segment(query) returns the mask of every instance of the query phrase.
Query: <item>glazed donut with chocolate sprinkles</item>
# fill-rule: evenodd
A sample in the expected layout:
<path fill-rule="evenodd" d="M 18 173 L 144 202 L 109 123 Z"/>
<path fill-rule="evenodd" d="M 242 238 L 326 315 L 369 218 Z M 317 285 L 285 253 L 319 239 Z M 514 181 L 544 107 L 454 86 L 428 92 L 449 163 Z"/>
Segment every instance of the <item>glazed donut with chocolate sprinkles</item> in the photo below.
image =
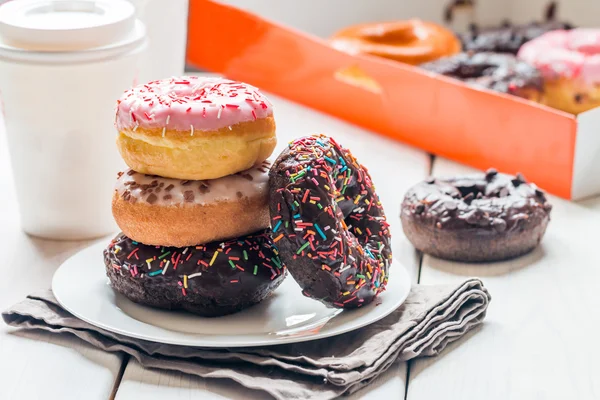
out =
<path fill-rule="evenodd" d="M 266 160 L 260 165 L 239 173 L 212 180 L 179 180 L 138 173 L 131 169 L 119 174 L 117 181 L 112 203 L 113 216 L 123 232 L 133 240 L 150 245 L 182 247 L 245 235 L 269 227 L 268 188 L 268 171 L 271 164 Z"/>
<path fill-rule="evenodd" d="M 117 102 L 115 124 L 119 132 L 117 140 L 118 149 L 127 165 L 137 172 L 178 179 L 201 180 L 218 178 L 248 169 L 259 164 L 270 156 L 276 144 L 275 124 L 271 102 L 256 88 L 247 84 L 220 78 L 198 77 L 190 76 L 149 82 L 126 91 Z"/>
<path fill-rule="evenodd" d="M 528 182 L 518 173 L 516 177 L 500 174 L 491 169 L 484 173 L 445 179 L 431 178 L 415 186 L 408 191 L 402 204 L 401 217 L 404 232 L 413 245 L 420 251 L 440 258 L 466 262 L 479 262 L 503 260 L 519 256 L 533 250 L 541 241 L 550 218 L 551 206 L 544 193 L 533 184 Z"/>
<path fill-rule="evenodd" d="M 222 242 L 212 242 L 204 245 L 179 248 L 147 245 L 134 241 L 121 233 L 115 237 L 104 251 L 104 259 L 107 275 L 113 288 L 118 292 L 134 302 L 154 307 L 173 310 L 182 309 L 207 317 L 214 317 L 234 313 L 258 303 L 269 296 L 281 283 L 285 277 L 287 271 L 278 256 L 278 252 L 267 231 L 262 231 L 254 234 Z"/>
<path fill-rule="evenodd" d="M 298 139 L 290 143 L 271 167 L 269 182 L 271 223 L 274 240 L 281 249 L 281 256 L 293 277 L 303 290 L 304 295 L 319 300 L 329 306 L 341 308 L 355 308 L 369 303 L 385 289 L 388 279 L 388 270 L 391 263 L 390 231 L 384 212 L 368 172 L 352 155 L 349 150 L 343 148 L 332 139 L 322 134 Z"/>
<path fill-rule="evenodd" d="M 541 72 L 531 65 L 523 61 L 517 60 L 515 56 L 508 54 L 484 53 L 461 53 L 454 56 L 440 59 L 420 66 L 424 70 L 462 80 L 472 85 L 487 88 L 498 92 L 511 94 L 534 101 L 540 101 L 544 91 L 544 83 Z"/>

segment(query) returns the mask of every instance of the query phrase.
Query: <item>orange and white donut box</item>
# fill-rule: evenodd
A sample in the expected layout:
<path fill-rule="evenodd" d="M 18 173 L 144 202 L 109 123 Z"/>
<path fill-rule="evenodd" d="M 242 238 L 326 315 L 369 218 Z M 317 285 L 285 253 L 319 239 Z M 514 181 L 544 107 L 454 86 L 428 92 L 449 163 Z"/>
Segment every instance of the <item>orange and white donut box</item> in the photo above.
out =
<path fill-rule="evenodd" d="M 513 174 L 520 172 L 549 192 L 568 199 L 579 199 L 600 193 L 600 133 L 600 107 L 574 115 L 516 97 L 469 86 L 459 81 L 424 72 L 413 66 L 369 55 L 350 54 L 332 46 L 325 40 L 265 19 L 247 11 L 212 0 L 190 0 L 188 43 L 188 62 L 203 69 L 224 74 L 229 78 L 249 83 L 262 89 L 327 113 L 438 155 L 482 169 L 494 167 L 503 172 Z M 574 0 L 559 2 L 570 19 L 577 15 Z M 485 23 L 498 23 L 509 16 L 496 12 L 485 17 Z M 589 25 L 589 18 L 584 16 L 578 24 Z M 518 15 L 515 22 L 524 22 L 525 15 Z M 533 10 L 528 3 L 522 13 Z"/>

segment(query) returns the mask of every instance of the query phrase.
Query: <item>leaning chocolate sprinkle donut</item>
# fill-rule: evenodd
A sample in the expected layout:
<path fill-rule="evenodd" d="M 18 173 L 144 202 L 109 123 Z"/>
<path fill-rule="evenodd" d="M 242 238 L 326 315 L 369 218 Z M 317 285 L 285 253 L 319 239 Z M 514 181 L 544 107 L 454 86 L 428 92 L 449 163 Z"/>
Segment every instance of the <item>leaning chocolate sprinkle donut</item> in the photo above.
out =
<path fill-rule="evenodd" d="M 219 316 L 237 312 L 261 301 L 270 295 L 284 279 L 287 271 L 278 256 L 278 251 L 266 230 L 258 233 L 223 242 L 213 242 L 203 245 L 179 248 L 171 247 L 151 246 L 136 242 L 122 234 L 117 235 L 104 251 L 104 258 L 107 274 L 113 288 L 134 302 L 163 309 L 182 309 L 207 317 Z"/>
<path fill-rule="evenodd" d="M 342 308 L 355 308 L 369 303 L 384 290 L 388 279 L 388 270 L 391 262 L 390 233 L 384 212 L 367 170 L 357 162 L 350 152 L 339 145 L 331 138 L 322 135 L 299 138 L 288 145 L 275 162 L 269 174 L 270 210 L 274 240 L 281 248 L 281 257 L 306 296 L 320 300 L 327 305 Z"/>
<path fill-rule="evenodd" d="M 499 92 L 510 94 L 536 101 L 540 99 L 544 89 L 544 84 L 541 72 L 531 65 L 523 61 L 517 60 L 515 56 L 508 54 L 484 53 L 461 53 L 454 56 L 443 58 L 419 66 L 428 71 L 462 80 L 474 86 L 483 87 Z"/>
<path fill-rule="evenodd" d="M 401 217 L 404 233 L 417 249 L 440 258 L 469 262 L 492 261 L 507 259 L 527 253 L 536 247 L 542 239 L 550 218 L 551 205 L 547 200 L 544 193 L 533 184 L 529 183 L 519 174 L 515 177 L 499 174 L 492 169 L 483 174 L 464 176 L 447 179 L 430 179 L 415 186 L 408 191 L 402 204 Z"/>

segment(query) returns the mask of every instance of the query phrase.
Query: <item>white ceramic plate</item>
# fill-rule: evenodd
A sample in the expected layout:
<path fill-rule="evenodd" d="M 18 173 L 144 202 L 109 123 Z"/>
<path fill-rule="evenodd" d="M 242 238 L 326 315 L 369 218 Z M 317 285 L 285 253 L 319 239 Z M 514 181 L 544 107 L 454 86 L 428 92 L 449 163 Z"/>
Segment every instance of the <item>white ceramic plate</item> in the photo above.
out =
<path fill-rule="evenodd" d="M 373 323 L 388 315 L 402 304 L 410 291 L 411 281 L 404 267 L 395 260 L 392 265 L 390 279 L 386 290 L 375 302 L 355 310 L 344 310 L 328 308 L 321 303 L 303 296 L 299 287 L 290 274 L 270 298 L 257 305 L 238 313 L 218 318 L 204 318 L 188 313 L 154 309 L 134 303 L 112 290 L 106 277 L 102 254 L 105 243 L 99 243 L 81 251 L 63 263 L 53 277 L 52 288 L 57 299 L 64 308 L 82 320 L 106 330 L 128 336 L 155 342 L 198 347 L 237 347 L 271 345 L 306 341 L 338 335 Z"/>

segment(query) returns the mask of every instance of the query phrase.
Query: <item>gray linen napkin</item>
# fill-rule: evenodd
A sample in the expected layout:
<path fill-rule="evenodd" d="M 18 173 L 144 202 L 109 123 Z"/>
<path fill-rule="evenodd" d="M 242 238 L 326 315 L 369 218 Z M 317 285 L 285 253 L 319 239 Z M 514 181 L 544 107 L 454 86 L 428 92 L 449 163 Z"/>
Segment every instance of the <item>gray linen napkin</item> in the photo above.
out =
<path fill-rule="evenodd" d="M 397 360 L 406 361 L 416 357 L 437 355 L 450 343 L 458 339 L 483 321 L 491 297 L 479 279 L 470 279 L 457 286 L 433 286 L 415 285 L 404 304 L 389 316 L 364 328 L 331 338 L 303 343 L 255 348 L 223 349 L 203 349 L 161 344 L 135 339 L 106 331 L 79 320 L 60 307 L 51 290 L 31 295 L 2 314 L 5 324 L 26 329 L 39 329 L 65 335 L 71 334 L 105 351 L 126 353 L 137 359 L 144 367 L 179 371 L 207 378 L 230 378 L 246 387 L 263 391 L 278 399 L 303 399 L 326 400 L 354 392 L 367 385 L 387 369 Z"/>

